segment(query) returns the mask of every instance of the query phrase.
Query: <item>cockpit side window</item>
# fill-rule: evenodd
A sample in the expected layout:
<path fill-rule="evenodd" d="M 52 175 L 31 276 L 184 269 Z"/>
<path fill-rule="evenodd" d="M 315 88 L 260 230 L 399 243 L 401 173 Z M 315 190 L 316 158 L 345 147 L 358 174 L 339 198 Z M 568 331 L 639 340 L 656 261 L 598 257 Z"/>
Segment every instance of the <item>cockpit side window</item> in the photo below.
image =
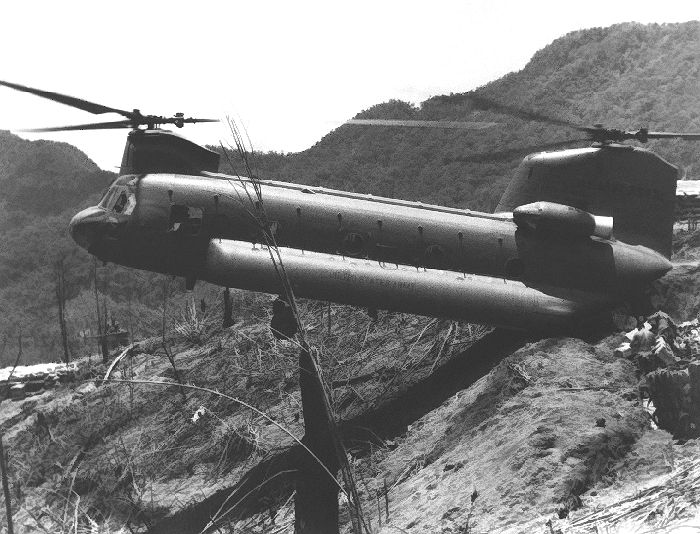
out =
<path fill-rule="evenodd" d="M 126 190 L 122 190 L 117 198 L 117 200 L 114 206 L 113 211 L 117 213 L 122 213 L 127 204 L 128 196 Z"/>
<path fill-rule="evenodd" d="M 136 205 L 136 198 L 134 194 L 130 192 L 128 195 L 128 199 L 123 211 L 124 216 L 125 215 L 131 215 Z"/>
<path fill-rule="evenodd" d="M 129 191 L 127 187 L 121 186 L 117 186 L 111 188 L 104 197 L 99 204 L 99 206 L 109 211 L 113 211 L 118 214 L 131 215 L 136 205 L 136 198 L 133 192 Z"/>

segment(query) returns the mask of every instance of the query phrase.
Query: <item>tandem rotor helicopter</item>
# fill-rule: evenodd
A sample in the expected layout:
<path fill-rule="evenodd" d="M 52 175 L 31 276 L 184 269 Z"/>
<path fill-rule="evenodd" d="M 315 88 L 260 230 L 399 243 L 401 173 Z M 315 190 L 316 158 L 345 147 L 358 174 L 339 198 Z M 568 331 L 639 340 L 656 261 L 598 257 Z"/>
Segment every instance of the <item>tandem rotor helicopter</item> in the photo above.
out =
<path fill-rule="evenodd" d="M 274 181 L 218 174 L 220 155 L 159 126 L 213 121 L 206 119 L 153 116 L 104 106 L 73 97 L 1 81 L 2 85 L 96 114 L 117 113 L 123 120 L 47 128 L 32 131 L 56 131 L 130 128 L 119 174 L 98 204 L 73 216 L 69 232 L 77 244 L 102 261 L 186 278 L 188 289 L 199 279 L 227 287 L 278 294 L 284 293 L 276 262 L 264 244 L 274 241 L 295 295 L 325 301 L 488 324 L 513 329 L 556 330 L 572 328 L 605 311 L 639 299 L 650 283 L 671 270 L 670 256 L 678 169 L 650 151 L 619 143 L 631 139 L 642 141 L 667 138 L 700 139 L 700 134 L 611 130 L 600 126 L 584 127 L 527 112 L 528 118 L 574 128 L 594 142 L 590 147 L 532 154 L 522 161 L 493 214 Z M 480 128 L 479 123 L 355 120 L 349 124 L 366 125 Z M 504 112 L 521 113 L 513 108 L 498 105 Z"/>

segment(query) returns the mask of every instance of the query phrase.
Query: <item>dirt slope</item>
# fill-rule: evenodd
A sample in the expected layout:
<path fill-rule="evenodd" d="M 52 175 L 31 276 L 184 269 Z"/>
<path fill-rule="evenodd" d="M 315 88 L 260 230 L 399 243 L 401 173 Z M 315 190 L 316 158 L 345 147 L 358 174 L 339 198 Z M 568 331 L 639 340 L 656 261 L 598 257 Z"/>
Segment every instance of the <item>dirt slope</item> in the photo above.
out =
<path fill-rule="evenodd" d="M 579 495 L 597 483 L 614 478 L 614 464 L 623 458 L 644 430 L 648 419 L 636 400 L 634 371 L 628 362 L 612 358 L 610 338 L 594 346 L 572 339 L 556 339 L 529 344 L 504 360 L 489 374 L 413 424 L 401 443 L 379 463 L 379 470 L 396 485 L 390 495 L 391 524 L 412 532 L 449 532 L 517 530 L 522 522 L 568 510 L 579 505 Z M 412 476 L 400 475 L 410 465 Z"/>

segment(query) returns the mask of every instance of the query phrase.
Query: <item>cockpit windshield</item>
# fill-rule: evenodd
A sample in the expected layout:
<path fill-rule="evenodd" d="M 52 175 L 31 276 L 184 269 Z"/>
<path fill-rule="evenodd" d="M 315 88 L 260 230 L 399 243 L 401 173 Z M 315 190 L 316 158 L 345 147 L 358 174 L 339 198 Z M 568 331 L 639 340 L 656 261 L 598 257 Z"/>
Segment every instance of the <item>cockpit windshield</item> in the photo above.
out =
<path fill-rule="evenodd" d="M 108 207 L 111 203 L 117 189 L 117 186 L 111 186 L 106 192 L 99 203 L 98 206 L 105 209 L 108 209 Z"/>

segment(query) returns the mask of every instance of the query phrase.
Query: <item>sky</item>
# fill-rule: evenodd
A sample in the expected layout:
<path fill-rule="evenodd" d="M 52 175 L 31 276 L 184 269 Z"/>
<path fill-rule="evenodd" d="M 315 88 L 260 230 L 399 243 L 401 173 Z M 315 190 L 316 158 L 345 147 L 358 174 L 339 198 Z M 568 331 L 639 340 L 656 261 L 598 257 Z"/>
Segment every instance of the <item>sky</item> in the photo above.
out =
<path fill-rule="evenodd" d="M 544 0 L 318 1 L 130 1 L 27 1 L 3 5 L 0 37 L 0 79 L 65 94 L 121 109 L 139 108 L 144 114 L 167 115 L 182 111 L 187 116 L 221 119 L 231 117 L 244 127 L 255 149 L 294 152 L 307 149 L 344 121 L 375 104 L 395 98 L 418 103 L 434 95 L 467 91 L 524 67 L 535 52 L 570 31 L 630 21 L 646 23 L 681 22 L 700 19 L 700 2 L 676 0 L 639 0 L 589 4 Z M 94 115 L 0 86 L 0 129 L 11 130 L 27 139 L 43 138 L 70 142 L 84 151 L 103 169 L 117 170 L 125 141 L 125 130 L 39 134 L 21 133 L 19 129 L 120 119 L 114 115 Z M 215 144 L 232 140 L 224 124 L 193 124 L 178 132 L 197 142 Z"/>

